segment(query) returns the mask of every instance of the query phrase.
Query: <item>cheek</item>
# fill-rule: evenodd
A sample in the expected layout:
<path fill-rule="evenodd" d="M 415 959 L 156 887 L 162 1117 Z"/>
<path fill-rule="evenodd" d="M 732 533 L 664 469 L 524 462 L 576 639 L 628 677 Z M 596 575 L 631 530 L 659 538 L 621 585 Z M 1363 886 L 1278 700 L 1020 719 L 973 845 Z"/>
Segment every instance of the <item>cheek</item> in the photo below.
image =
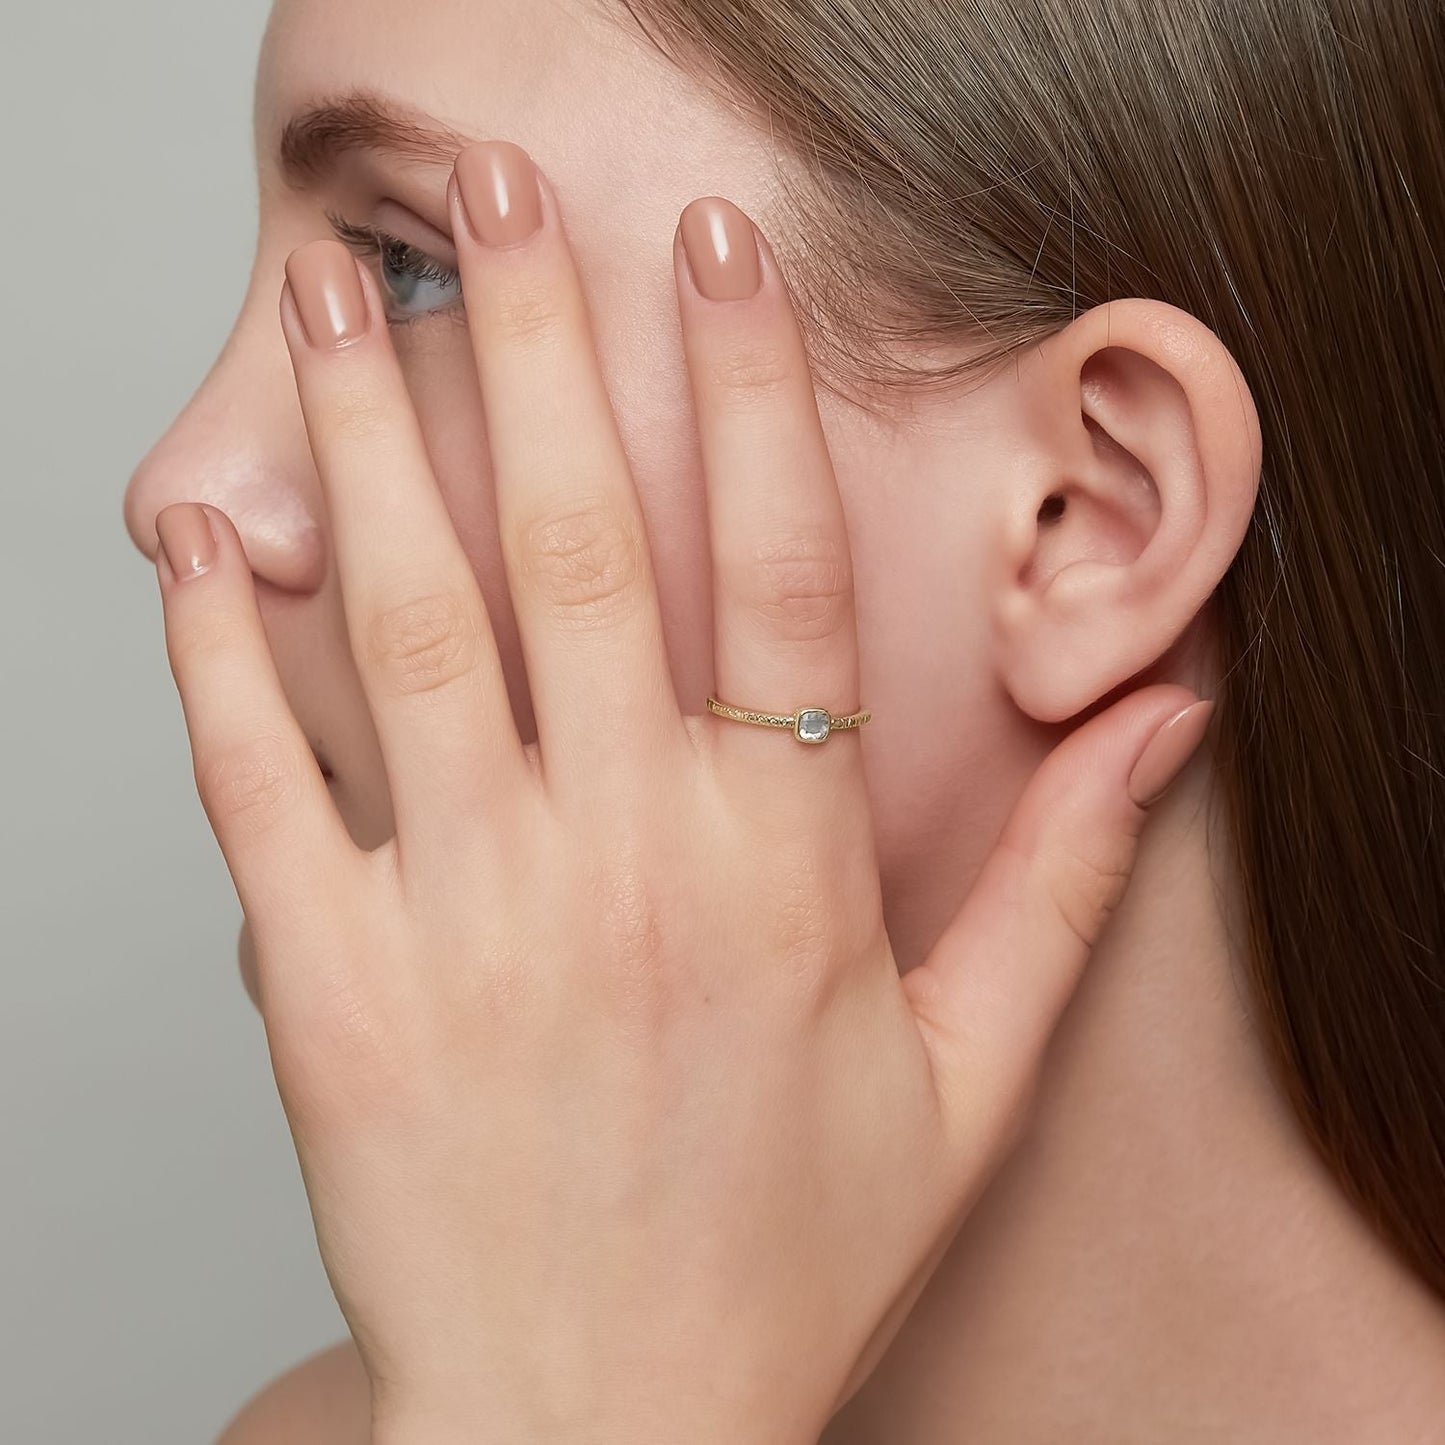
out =
<path fill-rule="evenodd" d="M 475 368 L 465 334 L 447 323 L 441 333 L 443 339 L 425 343 L 400 341 L 397 347 L 408 389 L 452 522 L 479 576 L 486 576 L 486 565 L 497 555 L 495 495 L 487 444 L 486 428 Z"/>

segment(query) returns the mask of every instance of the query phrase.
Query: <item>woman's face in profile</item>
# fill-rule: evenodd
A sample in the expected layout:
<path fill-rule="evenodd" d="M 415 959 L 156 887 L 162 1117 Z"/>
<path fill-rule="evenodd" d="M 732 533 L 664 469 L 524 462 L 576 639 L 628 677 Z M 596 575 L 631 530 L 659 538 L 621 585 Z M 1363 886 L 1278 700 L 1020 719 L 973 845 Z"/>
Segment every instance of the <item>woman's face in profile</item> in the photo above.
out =
<path fill-rule="evenodd" d="M 649 525 L 675 683 L 685 711 L 700 713 L 713 680 L 706 496 L 678 327 L 671 250 L 679 212 L 696 195 L 726 195 L 768 230 L 778 192 L 778 158 L 766 132 L 735 115 L 647 44 L 612 0 L 423 0 L 405 8 L 378 0 L 278 0 L 262 49 L 254 124 L 260 199 L 257 253 L 249 287 L 231 333 L 194 396 L 138 466 L 125 494 L 125 523 L 138 548 L 154 557 L 156 512 L 175 500 L 207 500 L 231 515 L 247 548 L 272 649 L 292 708 L 332 776 L 332 795 L 359 845 L 378 847 L 393 831 L 385 774 L 349 649 L 326 521 L 277 311 L 286 257 L 318 236 L 373 228 L 386 238 L 368 260 L 390 298 L 393 335 L 444 496 L 497 630 L 522 740 L 537 737 L 496 532 L 486 433 L 447 231 L 445 193 L 453 153 L 469 140 L 496 136 L 524 145 L 555 186 L 591 308 L 595 339 Z M 901 435 L 861 408 L 820 388 L 819 398 L 853 539 L 865 698 L 828 700 L 837 708 L 874 707 L 870 778 L 884 879 L 905 877 L 956 801 L 937 785 L 974 759 L 991 759 L 984 815 L 1003 810 L 1011 793 L 1002 720 L 977 666 L 959 665 L 985 648 L 983 606 L 968 605 L 969 579 L 982 575 L 980 530 L 961 504 L 980 465 L 990 411 L 954 406 L 948 421 L 968 431 L 966 450 L 934 427 Z M 933 727 L 935 716 L 972 717 L 969 729 Z M 427 142 L 416 126 L 443 132 Z"/>

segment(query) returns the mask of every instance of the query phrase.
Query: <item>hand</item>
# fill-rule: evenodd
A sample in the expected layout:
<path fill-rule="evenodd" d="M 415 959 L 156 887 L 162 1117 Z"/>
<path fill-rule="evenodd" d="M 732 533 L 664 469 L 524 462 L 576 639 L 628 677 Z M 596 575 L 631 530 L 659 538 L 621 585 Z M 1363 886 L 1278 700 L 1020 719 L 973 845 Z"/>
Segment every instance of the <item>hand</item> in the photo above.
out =
<path fill-rule="evenodd" d="M 884 927 L 859 731 L 807 746 L 780 731 L 682 711 L 673 693 L 644 522 L 598 364 L 554 192 L 506 142 L 465 150 L 447 193 L 489 434 L 505 560 L 539 724 L 536 747 L 519 744 L 485 606 L 436 484 L 369 273 L 331 240 L 292 253 L 280 311 L 334 538 L 349 635 L 384 756 L 397 826 L 393 841 L 366 853 L 349 838 L 277 678 L 238 533 L 218 509 L 176 503 L 158 517 L 167 646 L 191 737 L 196 785 L 251 923 L 266 1033 L 328 1272 L 371 1379 L 378 1440 L 811 1441 L 880 1355 L 1019 1125 L 1050 1032 L 1131 869 L 1143 808 L 1197 743 L 1208 707 L 1173 685 L 1140 690 L 1073 732 L 1032 781 L 972 894 L 924 965 L 900 978 Z M 754 271 L 743 213 L 714 200 L 689 206 L 683 225 L 697 242 L 728 218 L 737 299 L 707 299 L 675 243 L 680 312 L 708 479 L 718 697 L 748 706 L 862 706 L 848 540 L 800 334 L 771 249 L 760 237 Z"/>

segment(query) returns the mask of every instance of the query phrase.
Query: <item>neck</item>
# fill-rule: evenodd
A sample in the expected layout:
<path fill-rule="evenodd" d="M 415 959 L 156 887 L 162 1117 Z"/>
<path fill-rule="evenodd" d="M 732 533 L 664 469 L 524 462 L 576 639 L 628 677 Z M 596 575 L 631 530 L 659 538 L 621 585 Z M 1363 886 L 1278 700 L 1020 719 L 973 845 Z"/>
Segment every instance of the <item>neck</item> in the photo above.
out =
<path fill-rule="evenodd" d="M 1269 1440 L 1425 1440 L 1445 1416 L 1445 1308 L 1375 1236 L 1315 1154 L 1272 1078 L 1243 965 L 1239 897 L 1218 823 L 1206 830 L 1208 771 L 1194 767 L 1148 823 L 1130 892 L 1101 942 L 1050 1050 L 1030 1131 L 973 1211 L 882 1364 L 824 1434 L 824 1445 L 1160 1441 Z M 961 900 L 941 892 L 909 915 L 932 919 L 899 958 L 921 957 Z"/>

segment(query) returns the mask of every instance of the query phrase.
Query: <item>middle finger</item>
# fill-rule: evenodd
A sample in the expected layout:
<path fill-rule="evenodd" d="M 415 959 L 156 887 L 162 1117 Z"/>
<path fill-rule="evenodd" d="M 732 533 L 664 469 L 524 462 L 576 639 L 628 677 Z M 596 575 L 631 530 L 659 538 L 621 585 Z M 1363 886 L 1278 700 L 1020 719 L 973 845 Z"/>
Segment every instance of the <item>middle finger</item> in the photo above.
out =
<path fill-rule="evenodd" d="M 457 158 L 448 201 L 490 444 L 502 546 L 536 714 L 544 777 L 564 790 L 574 785 L 592 789 L 601 775 L 632 783 L 637 765 L 654 765 L 660 751 L 685 739 L 664 645 L 661 614 L 643 514 L 596 354 L 587 308 L 552 191 L 521 146 L 491 139 L 468 147 Z"/>

